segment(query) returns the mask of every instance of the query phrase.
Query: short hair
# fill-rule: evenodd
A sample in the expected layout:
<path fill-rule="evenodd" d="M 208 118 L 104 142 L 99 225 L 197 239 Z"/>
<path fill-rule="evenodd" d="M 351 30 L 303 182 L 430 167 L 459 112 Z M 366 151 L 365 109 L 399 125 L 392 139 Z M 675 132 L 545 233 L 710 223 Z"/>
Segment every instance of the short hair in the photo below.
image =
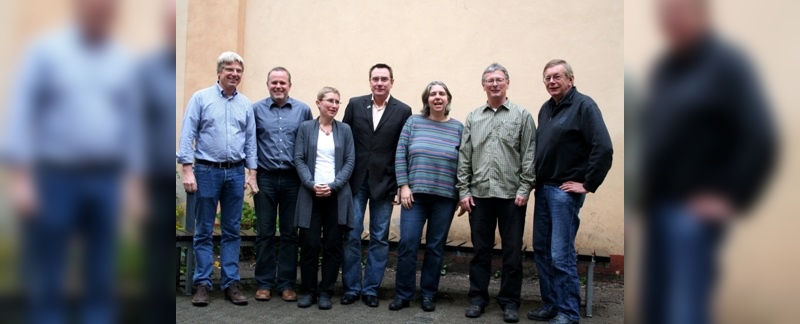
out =
<path fill-rule="evenodd" d="M 393 79 L 393 72 L 392 68 L 388 65 L 383 63 L 378 63 L 374 65 L 369 69 L 369 76 L 371 79 L 371 73 L 376 69 L 386 69 L 389 71 L 390 75 L 390 79 L 394 80 Z"/>
<path fill-rule="evenodd" d="M 269 75 L 270 77 L 271 73 L 281 71 L 279 72 L 284 72 L 287 74 L 288 78 L 289 84 L 291 84 L 291 75 L 289 71 L 285 68 L 281 66 L 278 66 L 273 68 L 268 72 L 267 79 L 268 81 L 269 79 Z"/>
<path fill-rule="evenodd" d="M 569 63 L 562 59 L 553 59 L 546 64 L 543 70 L 543 76 L 547 69 L 551 68 L 555 66 L 562 65 L 565 67 L 566 73 L 567 78 L 569 79 L 573 77 L 573 71 Z"/>
<path fill-rule="evenodd" d="M 490 64 L 483 72 L 481 76 L 481 81 L 482 83 L 484 81 L 484 77 L 487 73 L 491 73 L 499 70 L 503 72 L 505 76 L 505 77 L 508 81 L 510 79 L 509 74 L 506 68 L 502 65 L 496 62 Z"/>
<path fill-rule="evenodd" d="M 242 70 L 244 70 L 244 63 L 242 58 L 239 54 L 232 52 L 228 51 L 222 53 L 217 60 L 217 73 L 220 73 L 225 65 L 235 62 L 239 62 L 242 66 Z"/>
<path fill-rule="evenodd" d="M 317 100 L 322 100 L 327 93 L 334 93 L 339 96 L 341 96 L 338 90 L 335 88 L 329 86 L 325 86 L 318 92 L 317 96 Z"/>
<path fill-rule="evenodd" d="M 451 93 L 446 85 L 441 81 L 431 81 L 426 87 L 422 94 L 422 98 L 423 106 L 421 113 L 425 116 L 430 116 L 430 107 L 428 101 L 430 95 L 431 89 L 434 85 L 438 85 L 442 87 L 445 91 L 448 99 L 448 103 L 445 108 L 445 116 L 449 115 L 450 109 L 451 109 L 452 97 Z"/>

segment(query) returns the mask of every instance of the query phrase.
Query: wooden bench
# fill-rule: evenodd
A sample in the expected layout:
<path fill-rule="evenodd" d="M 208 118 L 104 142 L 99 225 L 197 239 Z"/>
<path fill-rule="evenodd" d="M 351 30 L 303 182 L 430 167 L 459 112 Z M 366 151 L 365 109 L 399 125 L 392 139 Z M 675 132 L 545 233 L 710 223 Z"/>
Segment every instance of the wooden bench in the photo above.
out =
<path fill-rule="evenodd" d="M 184 295 L 191 295 L 193 286 L 194 259 L 193 248 L 193 238 L 194 234 L 192 232 L 183 230 L 176 230 L 176 250 L 177 254 L 176 261 L 177 261 L 176 268 L 177 282 L 179 282 L 180 270 L 180 253 L 184 248 L 186 252 L 184 262 L 186 271 L 185 276 Z M 247 247 L 251 247 L 255 246 L 256 234 L 253 230 L 245 230 L 240 231 L 241 241 L 241 246 Z M 221 232 L 219 229 L 215 229 L 212 234 L 212 245 L 219 245 L 221 241 Z M 279 236 L 276 232 L 276 237 Z"/>

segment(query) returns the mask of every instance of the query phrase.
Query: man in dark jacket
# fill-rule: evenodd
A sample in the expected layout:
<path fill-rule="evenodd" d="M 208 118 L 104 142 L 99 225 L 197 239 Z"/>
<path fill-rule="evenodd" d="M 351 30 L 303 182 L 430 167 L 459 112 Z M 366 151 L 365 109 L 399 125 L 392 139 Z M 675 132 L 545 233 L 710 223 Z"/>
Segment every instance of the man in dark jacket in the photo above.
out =
<path fill-rule="evenodd" d="M 538 118 L 536 161 L 536 179 L 533 240 L 536 264 L 544 306 L 528 313 L 529 319 L 557 323 L 579 323 L 580 285 L 577 274 L 577 260 L 574 243 L 580 221 L 578 214 L 587 192 L 595 192 L 603 181 L 611 166 L 613 150 L 609 134 L 597 105 L 590 97 L 578 92 L 574 85 L 574 75 L 571 67 L 566 61 L 555 59 L 546 64 L 543 73 L 543 81 L 551 98 L 541 106 Z"/>

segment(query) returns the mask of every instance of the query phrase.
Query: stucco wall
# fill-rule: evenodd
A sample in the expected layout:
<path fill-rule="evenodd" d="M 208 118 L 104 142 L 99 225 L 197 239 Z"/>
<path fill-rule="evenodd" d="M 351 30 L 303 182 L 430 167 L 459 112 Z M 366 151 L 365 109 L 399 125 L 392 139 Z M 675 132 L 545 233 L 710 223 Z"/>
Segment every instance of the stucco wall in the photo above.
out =
<path fill-rule="evenodd" d="M 454 96 L 451 116 L 463 122 L 467 113 L 486 101 L 480 80 L 482 70 L 492 62 L 499 62 L 509 69 L 511 82 L 508 94 L 509 99 L 525 107 L 536 117 L 542 103 L 549 98 L 540 79 L 543 65 L 552 58 L 563 58 L 572 64 L 576 75 L 575 82 L 580 91 L 593 97 L 601 109 L 614 144 L 614 164 L 605 182 L 596 193 L 588 196 L 581 214 L 581 226 L 576 242 L 578 247 L 603 248 L 616 255 L 624 255 L 623 192 L 623 6 L 621 1 L 550 2 L 449 0 L 445 1 L 325 1 L 303 0 L 282 2 L 235 0 L 193 1 L 179 0 L 178 5 L 178 81 L 176 123 L 178 132 L 185 104 L 194 91 L 210 85 L 215 81 L 215 59 L 224 50 L 238 51 L 245 59 L 245 70 L 240 91 L 254 101 L 267 97 L 266 74 L 271 67 L 280 65 L 289 69 L 293 79 L 292 96 L 309 104 L 317 116 L 313 101 L 316 93 L 324 85 L 337 87 L 345 98 L 369 93 L 368 68 L 375 63 L 383 62 L 393 66 L 395 82 L 391 95 L 411 105 L 416 112 L 421 108 L 420 94 L 428 81 L 441 80 L 447 84 Z M 457 239 L 469 240 L 468 218 L 454 218 L 450 236 Z M 527 215 L 524 242 L 530 246 L 533 216 L 531 203 Z M 392 231 L 397 233 L 400 214 L 397 208 L 392 217 Z M 337 118 L 343 117 L 343 108 Z"/>

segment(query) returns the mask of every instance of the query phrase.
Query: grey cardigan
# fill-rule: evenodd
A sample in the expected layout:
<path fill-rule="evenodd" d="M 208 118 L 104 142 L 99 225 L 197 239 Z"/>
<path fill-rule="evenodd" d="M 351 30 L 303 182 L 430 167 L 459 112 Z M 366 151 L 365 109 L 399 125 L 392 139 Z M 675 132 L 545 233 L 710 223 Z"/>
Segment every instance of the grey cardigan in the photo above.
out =
<path fill-rule="evenodd" d="M 298 129 L 295 141 L 294 152 L 294 163 L 301 182 L 301 187 L 298 193 L 295 211 L 295 226 L 302 228 L 309 228 L 313 202 L 314 173 L 316 164 L 318 134 L 319 136 L 319 119 L 304 121 Z M 353 139 L 350 127 L 346 124 L 334 120 L 332 129 L 334 138 L 335 152 L 335 181 L 328 184 L 337 199 L 338 217 L 338 224 L 353 228 L 354 223 L 353 200 L 349 180 L 354 168 L 355 160 L 355 155 Z"/>

